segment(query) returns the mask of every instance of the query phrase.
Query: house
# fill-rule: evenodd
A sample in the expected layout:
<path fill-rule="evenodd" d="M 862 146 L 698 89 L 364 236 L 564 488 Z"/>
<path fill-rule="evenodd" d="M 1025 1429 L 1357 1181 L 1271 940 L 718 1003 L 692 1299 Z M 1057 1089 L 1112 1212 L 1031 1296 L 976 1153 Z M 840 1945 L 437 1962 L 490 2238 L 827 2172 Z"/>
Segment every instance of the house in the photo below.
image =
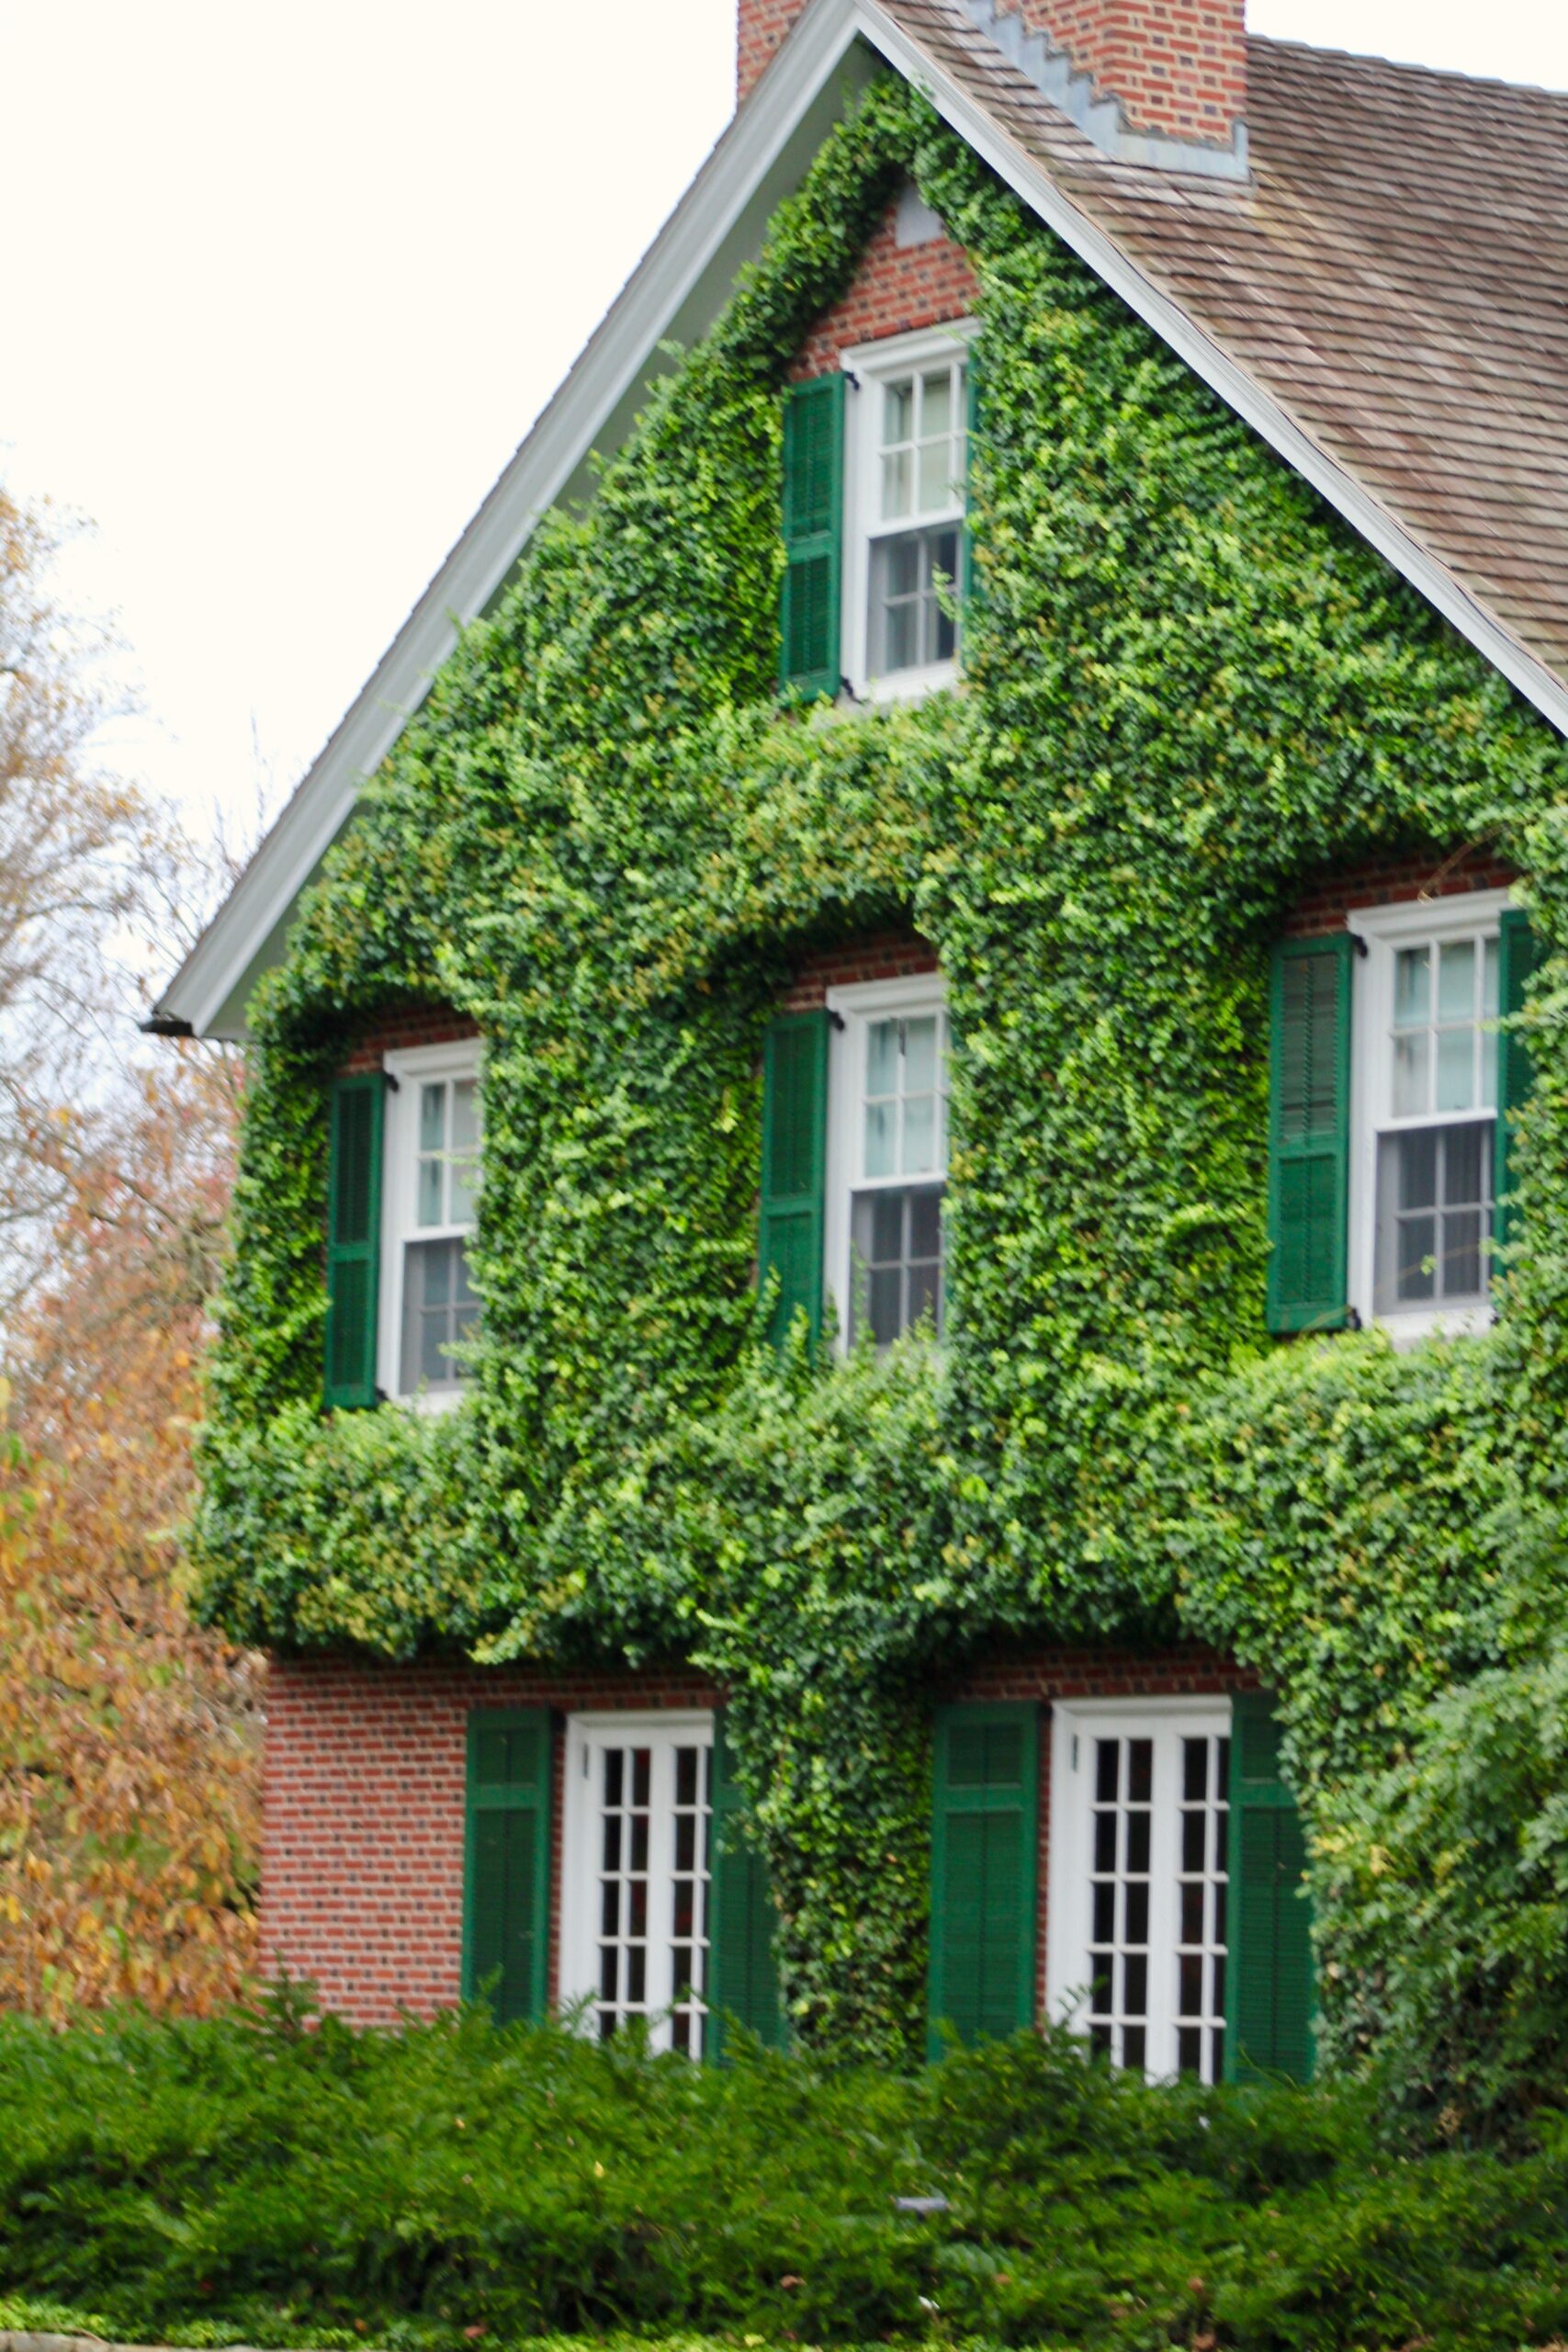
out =
<path fill-rule="evenodd" d="M 560 2003 L 694 2054 L 742 2023 L 896 2054 L 925 2016 L 972 2036 L 1070 2011 L 1115 2064 L 1201 2075 L 1310 2065 L 1315 2005 L 1301 1798 L 1397 1730 L 1401 1704 L 1464 1657 L 1473 1567 L 1562 1409 L 1553 1288 L 1562 1102 L 1537 969 L 1557 938 L 1568 676 L 1568 98 L 1247 38 L 1237 0 L 741 0 L 736 120 L 163 999 L 155 1027 L 258 1043 L 198 1531 L 213 1614 L 269 1648 L 264 1942 L 345 2015 L 378 2021 L 484 1992 L 511 2018 Z"/>

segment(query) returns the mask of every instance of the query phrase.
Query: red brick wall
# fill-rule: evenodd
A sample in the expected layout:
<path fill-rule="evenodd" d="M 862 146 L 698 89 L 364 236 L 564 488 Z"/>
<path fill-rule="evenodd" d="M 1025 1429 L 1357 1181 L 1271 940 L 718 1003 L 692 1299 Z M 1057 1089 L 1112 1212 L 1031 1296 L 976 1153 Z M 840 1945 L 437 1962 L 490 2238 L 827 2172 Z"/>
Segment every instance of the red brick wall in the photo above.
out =
<path fill-rule="evenodd" d="M 446 1008 L 423 1006 L 388 1013 L 376 1027 L 360 1036 L 341 1067 L 341 1074 L 356 1074 L 379 1069 L 386 1052 L 462 1041 L 479 1035 L 477 1025 L 470 1020 Z"/>
<path fill-rule="evenodd" d="M 565 1712 L 610 1708 L 712 1707 L 714 1686 L 688 1671 L 577 1673 L 446 1666 L 386 1667 L 358 1661 L 274 1659 L 269 1667 L 264 1781 L 261 1928 L 262 1965 L 314 1981 L 326 2005 L 358 2024 L 389 2024 L 404 2010 L 424 2017 L 460 1997 L 467 1716 L 473 1706 L 548 1704 Z M 559 1886 L 561 1772 L 558 1742 L 552 1849 L 552 1893 Z M 550 1992 L 557 1990 L 552 1946 Z"/>
<path fill-rule="evenodd" d="M 1430 851 L 1392 853 L 1314 878 L 1298 898 L 1284 925 L 1285 934 L 1292 937 L 1323 936 L 1343 931 L 1349 911 L 1372 907 L 1449 897 L 1478 889 L 1506 888 L 1518 878 L 1517 870 L 1488 850 L 1468 847 L 1440 855 Z"/>
<path fill-rule="evenodd" d="M 269 1668 L 265 1777 L 261 1942 L 264 1966 L 313 1981 L 326 2005 L 358 2024 L 389 2024 L 404 2012 L 424 2017 L 460 1997 L 467 1717 L 471 1707 L 546 1704 L 562 1711 L 714 1707 L 721 1694 L 691 1669 L 577 1672 L 430 1664 L 398 1668 L 349 1659 L 274 1659 Z M 998 1657 L 977 1667 L 944 1695 L 971 1700 L 1209 1695 L 1249 1686 L 1253 1679 L 1213 1653 L 1195 1647 L 1152 1655 L 1061 1648 Z M 1040 1998 L 1043 2005 L 1050 1808 L 1049 1724 L 1043 1724 L 1040 1841 Z M 558 1733 L 552 1830 L 552 1916 L 558 1915 L 561 1876 L 562 1733 Z M 549 1990 L 558 1990 L 554 1939 Z"/>
<path fill-rule="evenodd" d="M 1247 85 L 1244 0 L 1021 0 L 1025 24 L 1044 32 L 1053 46 L 1066 50 L 1078 68 L 1090 74 L 1101 93 L 1119 98 L 1129 125 L 1179 138 L 1228 144 L 1234 125 L 1246 118 Z"/>
<path fill-rule="evenodd" d="M 921 244 L 901 247 L 897 243 L 894 198 L 869 241 L 852 282 L 841 298 L 812 327 L 791 369 L 792 380 L 807 380 L 839 368 L 841 350 L 863 343 L 952 322 L 968 316 L 975 309 L 977 286 L 964 250 L 943 235 Z"/>
<path fill-rule="evenodd" d="M 829 989 L 865 982 L 928 974 L 940 969 L 936 950 L 911 933 L 896 932 L 864 937 L 813 954 L 803 960 L 779 1004 L 780 1012 L 792 1012 L 819 1009 L 825 1002 Z"/>
<path fill-rule="evenodd" d="M 738 105 L 746 98 L 805 6 L 807 0 L 739 0 L 738 43 Z"/>

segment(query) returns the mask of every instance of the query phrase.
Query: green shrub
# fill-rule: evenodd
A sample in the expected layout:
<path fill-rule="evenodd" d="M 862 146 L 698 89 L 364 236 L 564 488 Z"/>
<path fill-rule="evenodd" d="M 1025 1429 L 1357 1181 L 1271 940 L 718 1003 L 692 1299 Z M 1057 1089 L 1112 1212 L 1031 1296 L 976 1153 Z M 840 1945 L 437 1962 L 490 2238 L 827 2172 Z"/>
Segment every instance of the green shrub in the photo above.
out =
<path fill-rule="evenodd" d="M 1449 2136 L 1513 2132 L 1539 2104 L 1568 2102 L 1568 1639 L 1560 1634 L 1538 1654 L 1486 1672 L 1429 1704 L 1407 1749 L 1391 1769 L 1344 1783 L 1319 1813 L 1320 1871 L 1337 1917 L 1336 1961 L 1353 1994 L 1336 2021 L 1343 2058 L 1374 2053 L 1375 2071 L 1404 2110 Z"/>
<path fill-rule="evenodd" d="M 261 2015 L 176 2025 L 113 2018 L 53 2035 L 17 2018 L 0 2021 L 0 2281 L 18 2310 L 88 2310 L 121 2336 L 384 2343 L 457 2352 L 467 2343 L 614 2331 L 842 2344 L 890 2337 L 1126 2347 L 1210 2343 L 1244 2347 L 1453 2346 L 1506 2352 L 1568 2325 L 1568 2142 L 1544 2131 L 1516 2160 L 1473 2152 L 1401 2159 L 1379 2144 L 1363 2096 L 1342 2090 L 1155 2088 L 1109 2073 L 1066 2036 L 1023 2036 L 908 2076 L 750 2052 L 721 2071 L 548 2029 L 496 2029 L 479 2012 L 386 2033 L 352 2031 L 286 1994 Z M 945 2198 L 942 2211 L 898 2211 L 897 2197 Z"/>

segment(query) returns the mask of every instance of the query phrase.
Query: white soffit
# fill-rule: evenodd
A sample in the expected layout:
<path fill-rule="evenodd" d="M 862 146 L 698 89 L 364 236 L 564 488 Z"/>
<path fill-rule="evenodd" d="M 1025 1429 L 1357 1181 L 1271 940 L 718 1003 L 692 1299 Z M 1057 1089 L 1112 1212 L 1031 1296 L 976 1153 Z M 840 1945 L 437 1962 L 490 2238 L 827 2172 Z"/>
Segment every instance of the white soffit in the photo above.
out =
<path fill-rule="evenodd" d="M 249 995 L 261 973 L 280 956 L 298 899 L 351 816 L 360 783 L 389 751 L 464 623 L 485 610 L 506 582 L 540 514 L 590 490 L 589 454 L 614 449 L 630 426 L 667 339 L 690 345 L 717 316 L 739 268 L 758 252 L 767 221 L 881 58 L 924 93 L 949 124 L 1086 264 L 1560 730 L 1568 735 L 1568 691 L 1435 559 L 1057 187 L 1039 164 L 872 0 L 813 0 L 519 450 L 161 1000 L 155 1019 L 207 1036 L 243 1037 Z"/>

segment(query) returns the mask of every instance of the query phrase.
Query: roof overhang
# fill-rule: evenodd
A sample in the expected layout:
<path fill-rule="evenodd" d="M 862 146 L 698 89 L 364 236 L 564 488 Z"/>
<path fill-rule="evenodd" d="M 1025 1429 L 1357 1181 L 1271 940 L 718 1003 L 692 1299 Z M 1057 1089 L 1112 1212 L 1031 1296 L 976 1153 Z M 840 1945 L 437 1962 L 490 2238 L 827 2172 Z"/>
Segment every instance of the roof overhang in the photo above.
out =
<path fill-rule="evenodd" d="M 767 223 L 858 90 L 884 62 L 924 92 L 945 120 L 1034 213 L 1555 727 L 1568 736 L 1568 691 L 1393 515 L 1062 191 L 1045 169 L 877 0 L 812 0 L 673 214 L 161 999 L 152 1019 L 203 1036 L 243 1037 L 249 997 L 260 974 L 280 957 L 298 900 L 351 817 L 361 782 L 390 750 L 464 624 L 489 608 L 513 571 L 538 518 L 551 507 L 590 494 L 590 453 L 613 449 L 625 437 L 652 378 L 671 364 L 660 345 L 695 342 L 721 311 L 739 267 L 760 251 Z"/>

